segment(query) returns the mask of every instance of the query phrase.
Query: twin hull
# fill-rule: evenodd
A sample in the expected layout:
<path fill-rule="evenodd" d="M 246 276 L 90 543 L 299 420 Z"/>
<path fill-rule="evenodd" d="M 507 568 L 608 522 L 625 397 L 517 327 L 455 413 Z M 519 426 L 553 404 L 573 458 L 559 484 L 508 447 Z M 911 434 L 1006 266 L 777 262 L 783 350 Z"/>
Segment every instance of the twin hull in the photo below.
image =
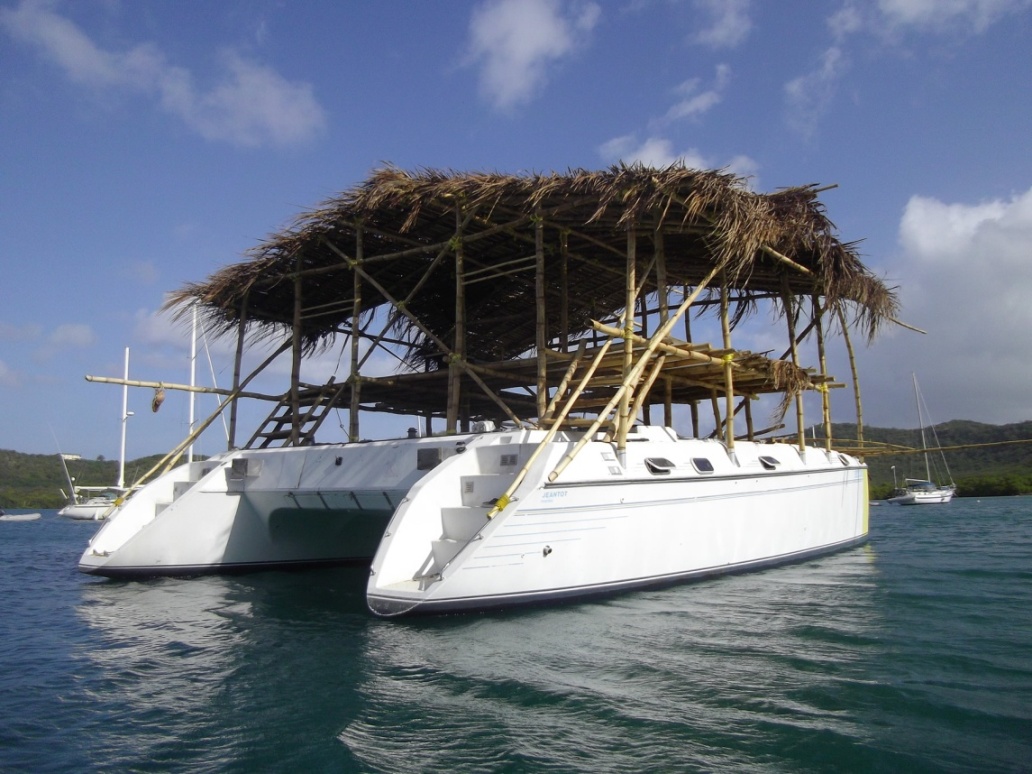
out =
<path fill-rule="evenodd" d="M 679 438 L 666 428 L 642 427 L 632 434 L 622 459 L 610 443 L 590 442 L 552 483 L 547 476 L 578 439 L 576 433 L 560 434 L 525 468 L 544 436 L 542 431 L 517 430 L 476 435 L 239 452 L 177 468 L 135 494 L 98 532 L 80 561 L 81 570 L 109 576 L 182 574 L 373 560 L 367 595 L 370 610 L 379 615 L 482 609 L 548 602 L 731 572 L 791 561 L 853 545 L 867 539 L 867 469 L 851 456 L 782 444 L 737 443 L 732 454 L 721 442 Z M 519 479 L 508 504 L 489 519 L 494 503 Z"/>

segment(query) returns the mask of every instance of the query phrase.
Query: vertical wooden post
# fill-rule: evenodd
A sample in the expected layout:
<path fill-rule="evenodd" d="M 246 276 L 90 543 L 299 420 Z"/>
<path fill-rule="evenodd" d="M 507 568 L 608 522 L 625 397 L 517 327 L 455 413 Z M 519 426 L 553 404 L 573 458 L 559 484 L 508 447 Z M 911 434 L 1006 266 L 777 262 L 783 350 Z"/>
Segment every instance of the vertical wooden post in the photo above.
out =
<path fill-rule="evenodd" d="M 362 307 L 361 280 L 361 273 L 353 268 L 353 298 L 351 344 L 351 396 L 349 410 L 349 440 L 353 442 L 360 440 L 359 414 L 360 398 L 360 340 L 359 336 Z M 364 251 L 363 232 L 361 225 L 356 228 L 355 261 L 356 267 L 362 263 Z"/>
<path fill-rule="evenodd" d="M 819 366 L 820 372 L 823 377 L 827 378 L 828 374 L 823 325 L 821 306 L 819 302 L 819 298 L 815 295 L 812 300 L 814 320 L 817 338 Z M 830 452 L 832 448 L 832 430 L 830 406 L 830 396 L 826 380 L 820 387 L 822 402 L 822 418 L 825 434 L 825 449 Z"/>
<path fill-rule="evenodd" d="M 622 465 L 625 461 L 626 440 L 631 420 L 629 414 L 634 390 L 627 385 L 633 369 L 633 327 L 635 307 L 636 271 L 636 233 L 632 225 L 627 231 L 627 246 L 625 279 L 626 285 L 624 324 L 624 352 L 622 373 L 625 387 L 619 403 L 617 422 L 617 450 Z"/>
<path fill-rule="evenodd" d="M 792 362 L 798 369 L 799 361 L 798 348 L 795 333 L 794 305 L 792 296 L 786 279 L 783 283 L 783 299 L 787 321 Z M 806 449 L 803 404 L 803 397 L 800 392 L 795 397 L 797 428 L 797 443 L 801 453 L 805 454 Z"/>
<path fill-rule="evenodd" d="M 560 316 L 560 325 L 561 347 L 563 352 L 569 352 L 570 345 L 569 307 L 568 266 L 569 261 L 568 246 L 568 232 L 564 230 L 560 234 L 560 250 L 561 254 L 560 273 L 560 291 L 561 295 Z"/>
<path fill-rule="evenodd" d="M 863 418 L 860 386 L 854 351 L 849 334 L 846 320 L 841 305 L 836 304 L 835 308 L 846 345 L 853 383 L 856 415 L 858 445 L 862 448 L 863 444 Z"/>
<path fill-rule="evenodd" d="M 638 300 L 638 305 L 641 322 L 640 325 L 640 335 L 644 338 L 648 339 L 648 319 L 647 296 L 643 288 L 642 294 Z M 632 412 L 636 417 L 637 411 L 633 406 L 641 406 L 642 418 L 643 424 L 647 425 L 651 425 L 651 407 L 646 395 L 643 394 L 638 396 L 632 401 Z"/>
<path fill-rule="evenodd" d="M 455 260 L 455 325 L 453 353 L 449 366 L 447 421 L 446 433 L 454 435 L 457 431 L 458 419 L 461 402 L 461 382 L 462 368 L 456 359 L 465 360 L 466 315 L 465 298 L 464 254 L 462 240 L 462 218 L 461 205 L 456 205 L 455 213 L 456 229 L 453 238 L 453 245 Z"/>
<path fill-rule="evenodd" d="M 241 304 L 240 316 L 238 326 L 237 344 L 234 363 L 233 388 L 234 395 L 230 408 L 230 420 L 227 446 L 230 451 L 235 447 L 235 440 L 237 420 L 237 403 L 238 399 L 235 393 L 239 390 L 244 343 L 248 313 L 248 307 L 249 289 L 244 295 Z"/>
<path fill-rule="evenodd" d="M 726 426 L 721 419 L 719 405 L 719 398 L 717 390 L 715 388 L 711 390 L 711 405 L 714 421 L 714 435 L 718 438 L 724 440 L 724 435 Z"/>
<path fill-rule="evenodd" d="M 654 229 L 654 245 L 656 256 L 656 272 L 658 291 L 659 318 L 661 327 L 669 318 L 668 282 L 663 232 L 659 226 Z M 672 383 L 669 378 L 664 378 L 664 426 L 673 427 L 672 402 Z"/>
<path fill-rule="evenodd" d="M 296 273 L 294 279 L 294 305 L 292 327 L 293 337 L 291 379 L 290 384 L 291 428 L 289 441 L 291 446 L 298 446 L 300 438 L 300 408 L 299 403 L 300 381 L 300 373 L 302 354 L 302 299 L 303 279 L 301 274 L 302 266 L 302 260 L 299 253 L 296 263 Z"/>
<path fill-rule="evenodd" d="M 733 451 L 735 442 L 734 425 L 734 395 L 732 357 L 731 352 L 726 352 L 724 356 L 725 408 L 725 419 L 726 423 L 725 436 L 725 441 L 729 450 Z M 732 350 L 729 317 L 729 294 L 726 273 L 722 273 L 721 278 L 720 311 L 723 345 L 724 350 Z"/>
<path fill-rule="evenodd" d="M 698 401 L 692 400 L 689 404 L 692 428 L 692 437 L 699 438 L 699 421 L 700 423 Z M 687 311 L 684 315 L 684 320 L 685 341 L 691 344 L 692 340 L 690 321 L 690 316 Z M 688 286 L 686 283 L 683 287 L 684 296 L 688 296 Z"/>
<path fill-rule="evenodd" d="M 745 395 L 744 400 L 744 407 L 747 426 L 747 437 L 749 441 L 755 441 L 755 435 L 751 404 L 751 398 Z"/>
<path fill-rule="evenodd" d="M 537 373 L 536 384 L 537 415 L 540 419 L 545 414 L 548 402 L 547 369 L 547 325 L 545 264 L 544 249 L 544 225 L 539 212 L 535 215 L 535 278 L 536 324 Z"/>

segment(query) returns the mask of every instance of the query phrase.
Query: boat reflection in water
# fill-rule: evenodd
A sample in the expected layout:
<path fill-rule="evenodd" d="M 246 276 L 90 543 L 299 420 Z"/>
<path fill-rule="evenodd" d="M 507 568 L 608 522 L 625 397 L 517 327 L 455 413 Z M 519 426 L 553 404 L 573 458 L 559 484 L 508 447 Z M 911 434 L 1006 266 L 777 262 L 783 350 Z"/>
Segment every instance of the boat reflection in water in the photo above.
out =
<path fill-rule="evenodd" d="M 874 720 L 842 709 L 865 690 L 882 654 L 875 647 L 883 629 L 874 549 L 868 545 L 800 565 L 656 591 L 644 591 L 571 608 L 522 611 L 484 617 L 417 619 L 401 627 L 371 627 L 356 658 L 367 667 L 355 689 L 364 711 L 341 731 L 340 739 L 369 769 L 405 772 L 484 767 L 483 750 L 495 751 L 494 767 L 585 771 L 587 759 L 612 771 L 669 770 L 676 759 L 695 762 L 690 768 L 763 769 L 772 746 L 777 737 L 836 739 L 841 748 L 865 742 Z"/>

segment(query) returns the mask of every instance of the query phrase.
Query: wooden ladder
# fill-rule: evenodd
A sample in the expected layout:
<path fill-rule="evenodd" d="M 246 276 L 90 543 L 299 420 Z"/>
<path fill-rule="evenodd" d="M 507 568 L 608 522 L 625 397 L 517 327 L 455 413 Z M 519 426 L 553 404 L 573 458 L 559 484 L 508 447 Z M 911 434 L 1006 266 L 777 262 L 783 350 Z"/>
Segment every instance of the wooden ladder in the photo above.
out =
<path fill-rule="evenodd" d="M 298 402 L 299 426 L 298 446 L 313 443 L 315 433 L 322 423 L 330 409 L 334 407 L 347 389 L 347 383 L 335 384 L 332 377 L 329 382 L 323 385 L 299 384 Z M 294 419 L 291 397 L 287 392 L 243 448 L 267 448 L 275 445 L 284 446 L 289 445 Z"/>

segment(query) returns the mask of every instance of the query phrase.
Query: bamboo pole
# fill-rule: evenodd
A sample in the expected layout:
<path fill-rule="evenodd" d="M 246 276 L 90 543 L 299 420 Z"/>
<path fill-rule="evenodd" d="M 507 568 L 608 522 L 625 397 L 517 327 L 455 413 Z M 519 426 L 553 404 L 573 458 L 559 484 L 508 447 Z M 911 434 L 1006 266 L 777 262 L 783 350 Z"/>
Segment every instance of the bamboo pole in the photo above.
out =
<path fill-rule="evenodd" d="M 863 442 L 863 417 L 860 386 L 855 356 L 844 313 L 840 304 L 836 304 L 835 308 L 842 330 L 848 356 L 854 388 L 854 395 L 857 425 L 857 440 L 861 445 Z"/>
<path fill-rule="evenodd" d="M 290 438 L 290 446 L 298 446 L 300 435 L 300 421 L 299 388 L 302 353 L 301 335 L 302 331 L 301 314 L 303 281 L 300 275 L 302 264 L 302 259 L 300 253 L 297 258 L 296 268 L 297 272 L 294 279 L 294 305 L 292 327 L 292 362 L 290 382 L 291 425 Z"/>
<path fill-rule="evenodd" d="M 657 226 L 654 230 L 653 240 L 656 259 L 656 275 L 658 290 L 658 301 L 659 321 L 660 325 L 664 325 L 669 317 L 669 305 L 668 284 L 664 236 L 661 227 Z M 663 423 L 665 427 L 673 427 L 672 386 L 672 382 L 668 379 L 664 379 L 664 418 Z"/>
<path fill-rule="evenodd" d="M 361 387 L 359 378 L 360 366 L 360 339 L 358 333 L 360 329 L 360 318 L 362 310 L 361 275 L 353 270 L 353 303 L 352 312 L 351 363 L 350 385 L 351 389 L 349 412 L 349 440 L 354 441 L 360 439 L 359 418 L 360 397 Z M 357 225 L 355 237 L 356 262 L 362 262 L 364 250 L 362 225 Z"/>
<path fill-rule="evenodd" d="M 644 384 L 639 389 L 632 407 L 632 416 L 637 415 L 638 411 L 641 410 L 648 394 L 656 380 L 662 371 L 667 355 L 663 354 L 657 357 L 652 368 Z"/>
<path fill-rule="evenodd" d="M 631 374 L 632 380 L 637 379 L 648 360 L 655 351 L 662 339 L 668 336 L 673 327 L 694 301 L 721 269 L 719 265 L 713 268 L 690 295 L 686 297 L 674 315 L 654 333 L 646 350 L 640 357 Z M 549 482 L 554 481 L 587 443 L 623 397 L 623 393 L 630 389 L 630 381 L 625 381 L 617 391 L 605 408 L 597 417 L 589 429 L 568 453 L 560 461 L 547 478 Z"/>
<path fill-rule="evenodd" d="M 723 357 L 725 392 L 725 414 L 726 428 L 724 433 L 728 450 L 733 452 L 735 439 L 734 430 L 734 419 L 735 415 L 734 404 L 733 366 L 733 354 L 728 353 Z M 720 297 L 721 301 L 720 311 L 723 345 L 726 350 L 732 350 L 731 341 L 727 279 L 726 272 L 722 276 Z"/>
<path fill-rule="evenodd" d="M 636 301 L 636 233 L 631 227 L 627 233 L 627 241 L 625 279 L 625 299 L 624 330 L 623 377 L 625 385 L 629 382 L 633 364 L 633 323 Z M 625 464 L 626 440 L 630 424 L 631 391 L 627 389 L 622 391 L 616 425 L 617 454 L 621 464 Z"/>
<path fill-rule="evenodd" d="M 560 315 L 560 326 L 561 346 L 562 352 L 568 352 L 570 341 L 569 308 L 569 291 L 568 276 L 569 262 L 568 235 L 567 231 L 560 231 L 560 292 L 561 296 Z"/>
<path fill-rule="evenodd" d="M 248 315 L 248 305 L 250 289 L 248 289 L 242 298 L 240 316 L 238 327 L 237 343 L 234 362 L 233 385 L 234 390 L 239 387 L 247 319 Z M 237 421 L 237 404 L 235 400 L 231 406 L 229 428 L 227 440 L 227 449 L 234 449 Z"/>
<path fill-rule="evenodd" d="M 504 408 L 511 417 L 515 416 L 473 371 L 471 365 L 461 358 L 449 347 L 422 323 L 407 307 L 407 303 L 399 303 L 376 279 L 366 272 L 356 263 L 351 259 L 346 259 L 351 261 L 352 269 L 359 273 L 393 306 L 415 325 L 422 332 L 439 347 L 440 351 L 449 357 L 449 365 L 456 364 L 480 386 L 490 398 Z M 344 256 L 335 245 L 324 240 L 325 244 L 340 255 Z M 454 433 L 454 429 L 447 432 Z M 371 353 L 367 352 L 365 358 Z"/>
<path fill-rule="evenodd" d="M 234 390 L 230 389 L 143 380 L 133 380 L 121 378 L 86 375 L 85 380 L 92 383 L 99 383 L 156 389 L 157 388 L 195 393 L 213 394 L 226 396 L 234 394 Z M 237 397 L 248 398 L 271 401 L 279 401 L 283 399 L 283 394 L 275 395 L 247 392 L 236 392 Z"/>
<path fill-rule="evenodd" d="M 783 296 L 790 343 L 791 358 L 793 365 L 799 368 L 799 362 L 798 347 L 795 332 L 795 313 L 793 300 L 786 278 L 783 282 Z M 798 393 L 795 397 L 797 428 L 797 441 L 801 454 L 806 454 L 803 402 L 802 394 Z"/>
<path fill-rule="evenodd" d="M 572 409 L 580 395 L 583 391 L 606 353 L 613 340 L 611 337 L 600 347 L 592 361 L 569 398 L 565 403 L 540 443 L 536 447 L 515 477 L 513 481 L 496 501 L 487 514 L 487 518 L 491 519 L 507 506 L 513 494 L 523 481 L 533 464 L 559 431 L 563 422 Z M 589 432 L 593 435 L 597 427 L 593 425 L 594 429 Z"/>
<path fill-rule="evenodd" d="M 723 440 L 726 427 L 721 418 L 719 406 L 719 396 L 717 391 L 714 387 L 711 392 L 710 402 L 714 420 L 714 427 L 713 436 Z"/>
<path fill-rule="evenodd" d="M 276 358 L 290 347 L 292 342 L 288 339 L 244 380 L 238 387 L 231 391 L 226 400 L 222 401 L 213 413 L 171 451 L 160 460 L 149 470 L 137 479 L 130 491 L 138 487 L 157 471 L 165 465 L 163 473 L 172 468 L 185 449 L 189 447 L 212 423 L 220 415 L 227 405 L 231 405 L 241 396 L 243 388 Z"/>
<path fill-rule="evenodd" d="M 817 335 L 818 357 L 820 372 L 824 377 L 828 377 L 823 321 L 823 316 L 818 296 L 814 295 L 812 301 L 814 320 Z M 817 386 L 821 393 L 822 405 L 822 420 L 824 425 L 825 439 L 825 451 L 832 451 L 832 431 L 830 401 L 830 392 L 826 382 Z"/>
<path fill-rule="evenodd" d="M 563 376 L 542 417 L 544 419 L 550 417 L 553 412 L 559 400 L 561 400 L 582 358 L 586 348 L 586 343 L 583 339 L 578 343 L 578 348 L 574 356 L 571 360 L 566 371 Z"/>
<path fill-rule="evenodd" d="M 462 220 L 461 205 L 457 205 L 455 210 L 456 232 L 453 238 L 456 282 L 455 289 L 455 325 L 452 355 L 449 360 L 448 403 L 447 408 L 446 431 L 449 435 L 457 431 L 458 416 L 461 400 L 461 377 L 462 371 L 459 361 L 465 361 L 465 339 L 466 331 L 464 257 L 462 241 Z"/>
<path fill-rule="evenodd" d="M 537 412 L 540 419 L 545 413 L 548 399 L 547 370 L 547 361 L 545 353 L 547 346 L 547 318 L 545 284 L 544 226 L 538 210 L 535 219 L 535 294 L 536 306 L 535 339 L 537 354 L 537 369 L 536 386 Z"/>

